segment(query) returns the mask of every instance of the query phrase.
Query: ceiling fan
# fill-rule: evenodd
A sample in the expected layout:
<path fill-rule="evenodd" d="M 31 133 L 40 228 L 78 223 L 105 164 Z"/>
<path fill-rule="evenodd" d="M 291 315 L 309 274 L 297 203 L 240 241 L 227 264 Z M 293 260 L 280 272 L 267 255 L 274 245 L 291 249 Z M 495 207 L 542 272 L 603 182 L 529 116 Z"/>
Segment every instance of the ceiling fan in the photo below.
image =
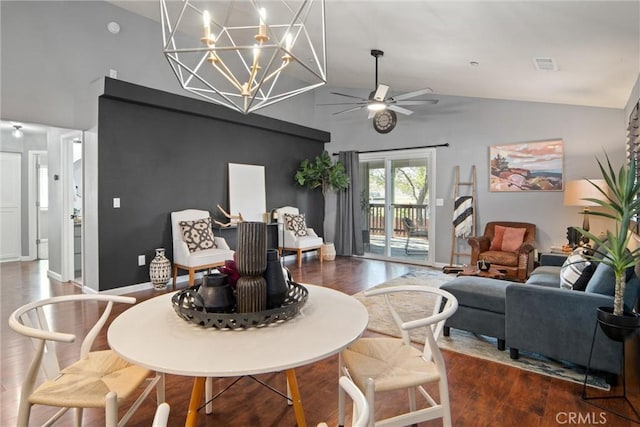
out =
<path fill-rule="evenodd" d="M 394 129 L 397 119 L 396 112 L 406 115 L 410 115 L 414 112 L 402 106 L 433 104 L 438 104 L 438 99 L 409 100 L 409 99 L 434 92 L 430 88 L 426 88 L 394 96 L 390 96 L 390 86 L 378 83 L 378 59 L 385 54 L 382 50 L 372 49 L 370 52 L 375 59 L 375 90 L 371 92 L 367 99 L 356 96 L 335 92 L 330 93 L 345 97 L 357 99 L 357 101 L 345 103 L 325 104 L 319 105 L 356 105 L 350 108 L 333 113 L 335 115 L 366 108 L 369 112 L 368 119 L 373 118 L 373 123 L 374 129 L 380 133 L 387 133 Z"/>

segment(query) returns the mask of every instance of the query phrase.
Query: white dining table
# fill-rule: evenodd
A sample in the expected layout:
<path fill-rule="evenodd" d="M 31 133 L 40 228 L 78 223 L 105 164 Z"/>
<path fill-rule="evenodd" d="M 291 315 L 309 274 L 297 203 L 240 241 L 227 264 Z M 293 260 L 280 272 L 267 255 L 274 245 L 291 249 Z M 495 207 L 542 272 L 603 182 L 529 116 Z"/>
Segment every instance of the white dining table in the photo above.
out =
<path fill-rule="evenodd" d="M 155 371 L 176 375 L 196 377 L 193 388 L 185 426 L 196 426 L 197 410 L 203 399 L 206 377 L 233 377 L 285 371 L 293 403 L 297 425 L 303 427 L 306 423 L 294 368 L 310 364 L 338 353 L 359 338 L 366 328 L 368 321 L 368 311 L 358 300 L 339 291 L 314 285 L 304 285 L 309 292 L 308 299 L 298 315 L 287 321 L 262 327 L 237 330 L 224 330 L 203 327 L 180 318 L 173 309 L 171 299 L 174 293 L 165 294 L 136 304 L 118 316 L 110 325 L 108 331 L 108 343 L 114 352 L 129 362 Z"/>

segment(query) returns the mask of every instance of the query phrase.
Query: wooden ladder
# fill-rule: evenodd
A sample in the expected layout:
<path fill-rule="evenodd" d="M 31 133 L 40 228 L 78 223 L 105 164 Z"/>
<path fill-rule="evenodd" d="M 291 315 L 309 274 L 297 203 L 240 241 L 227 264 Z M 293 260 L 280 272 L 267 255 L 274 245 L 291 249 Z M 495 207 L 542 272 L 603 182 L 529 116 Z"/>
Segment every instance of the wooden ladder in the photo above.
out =
<path fill-rule="evenodd" d="M 471 187 L 472 207 L 472 228 L 471 235 L 476 236 L 476 199 L 477 195 L 476 174 L 476 166 L 472 164 L 471 175 L 471 181 L 465 182 L 460 182 L 460 166 L 456 165 L 454 169 L 455 178 L 454 189 L 454 202 L 461 196 L 460 191 L 461 187 Z M 454 257 L 466 256 L 470 258 L 472 253 L 468 252 L 459 252 L 456 250 L 458 245 L 455 228 L 452 223 L 450 264 L 442 269 L 446 273 L 460 271 L 463 269 L 453 265 Z"/>

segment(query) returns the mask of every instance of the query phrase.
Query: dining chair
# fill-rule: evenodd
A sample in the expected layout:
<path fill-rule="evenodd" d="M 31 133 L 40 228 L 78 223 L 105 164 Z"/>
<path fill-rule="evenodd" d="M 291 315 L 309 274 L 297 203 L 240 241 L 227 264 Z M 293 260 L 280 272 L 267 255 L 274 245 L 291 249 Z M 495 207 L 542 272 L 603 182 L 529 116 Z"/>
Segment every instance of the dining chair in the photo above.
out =
<path fill-rule="evenodd" d="M 9 326 L 16 332 L 31 339 L 36 350 L 21 386 L 17 425 L 21 427 L 28 427 L 32 405 L 52 406 L 62 408 L 46 422 L 50 425 L 61 417 L 68 409 L 75 408 L 75 426 L 82 426 L 83 408 L 105 408 L 105 426 L 112 427 L 124 425 L 147 397 L 156 388 L 158 402 L 164 402 L 164 375 L 129 363 L 120 358 L 111 349 L 92 351 L 94 342 L 107 320 L 115 303 L 135 304 L 136 298 L 110 295 L 76 294 L 49 298 L 27 304 L 15 310 L 9 317 Z M 74 328 L 74 313 L 80 313 L 83 319 L 97 319 L 82 339 L 78 355 L 71 364 L 61 369 L 57 352 L 57 344 L 76 342 L 76 333 L 59 332 L 65 327 Z M 118 423 L 118 405 L 146 384 L 147 385 Z M 41 370 L 46 380 L 36 387 Z M 64 352 L 65 361 L 70 352 Z"/>
<path fill-rule="evenodd" d="M 399 330 L 400 338 L 388 337 L 369 337 L 361 338 L 342 352 L 339 359 L 340 375 L 348 375 L 367 398 L 370 410 L 369 426 L 379 425 L 392 426 L 405 426 L 442 417 L 444 427 L 451 426 L 451 414 L 445 363 L 437 343 L 437 338 L 441 335 L 445 320 L 457 310 L 458 301 L 452 294 L 441 289 L 415 285 L 406 285 L 370 290 L 365 292 L 366 297 L 382 296 Z M 409 411 L 383 420 L 375 421 L 375 394 L 399 389 L 407 389 L 409 398 Z M 405 312 L 402 319 L 399 308 L 394 306 L 393 295 L 400 292 L 428 296 L 433 304 L 428 316 L 409 320 Z M 427 392 L 424 386 L 432 383 L 437 384 L 439 392 L 439 402 Z M 412 334 L 421 331 L 424 335 L 424 345 L 420 348 L 412 342 Z M 339 395 L 339 424 L 344 425 L 344 394 Z M 416 390 L 424 397 L 426 404 L 418 408 L 416 400 Z"/>
<path fill-rule="evenodd" d="M 155 415 L 153 420 L 152 427 L 167 427 L 168 423 L 168 419 L 170 411 L 170 406 L 165 402 L 157 407 Z"/>
<path fill-rule="evenodd" d="M 370 415 L 369 406 L 366 397 L 358 387 L 353 383 L 351 379 L 346 376 L 341 376 L 339 379 L 339 401 L 344 402 L 345 394 L 351 398 L 353 403 L 352 422 L 351 427 L 365 427 L 369 425 L 369 419 Z M 317 427 L 327 427 L 326 423 L 322 422 L 317 425 Z M 341 426 L 344 425 L 344 421 L 342 421 Z"/>

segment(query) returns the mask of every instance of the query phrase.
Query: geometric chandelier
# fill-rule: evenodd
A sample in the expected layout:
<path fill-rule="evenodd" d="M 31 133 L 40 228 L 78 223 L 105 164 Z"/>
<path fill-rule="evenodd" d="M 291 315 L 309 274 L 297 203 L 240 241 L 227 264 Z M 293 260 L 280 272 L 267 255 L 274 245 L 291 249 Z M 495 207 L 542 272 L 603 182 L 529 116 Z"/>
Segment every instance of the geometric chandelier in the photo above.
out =
<path fill-rule="evenodd" d="M 163 52 L 180 84 L 184 89 L 208 100 L 246 114 L 326 84 L 326 51 L 325 0 L 181 0 L 160 0 L 163 44 Z"/>

